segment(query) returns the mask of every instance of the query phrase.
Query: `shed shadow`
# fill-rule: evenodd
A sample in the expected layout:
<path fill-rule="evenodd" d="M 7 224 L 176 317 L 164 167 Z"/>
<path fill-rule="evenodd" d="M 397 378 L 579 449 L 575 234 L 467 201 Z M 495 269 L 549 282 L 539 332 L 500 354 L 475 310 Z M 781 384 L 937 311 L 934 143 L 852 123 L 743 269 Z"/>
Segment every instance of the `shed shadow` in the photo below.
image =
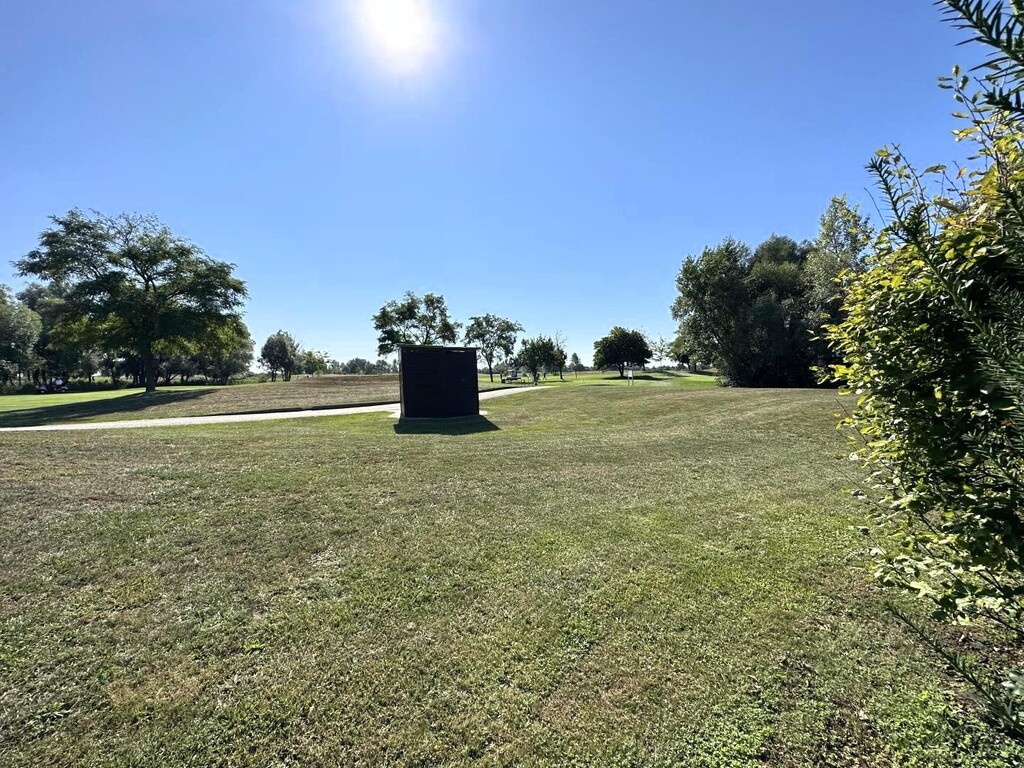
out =
<path fill-rule="evenodd" d="M 465 435 L 500 430 L 497 426 L 483 415 L 450 418 L 400 418 L 394 426 L 395 434 L 426 434 Z"/>

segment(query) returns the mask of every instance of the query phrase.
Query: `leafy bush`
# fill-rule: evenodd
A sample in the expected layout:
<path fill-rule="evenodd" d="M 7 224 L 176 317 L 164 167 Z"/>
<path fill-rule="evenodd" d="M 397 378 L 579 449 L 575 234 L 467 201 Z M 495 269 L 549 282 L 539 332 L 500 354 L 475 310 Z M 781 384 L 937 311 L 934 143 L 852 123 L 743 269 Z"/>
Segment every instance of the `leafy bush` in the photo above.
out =
<path fill-rule="evenodd" d="M 1007 109 L 1006 94 L 1024 86 L 1021 63 L 1023 14 L 1014 9 L 1012 22 L 977 3 L 947 2 L 957 18 L 976 31 L 975 39 L 997 46 L 993 73 L 976 87 L 958 71 L 943 83 L 964 106 L 958 139 L 976 143 L 975 163 L 954 173 L 939 165 L 917 173 L 896 147 L 881 150 L 869 166 L 892 214 L 891 223 L 880 233 L 868 272 L 849 277 L 844 319 L 829 330 L 830 340 L 844 363 L 834 366 L 834 376 L 857 396 L 856 407 L 845 421 L 861 439 L 857 455 L 870 471 L 870 484 L 861 494 L 874 504 L 871 531 L 876 534 L 875 575 L 885 584 L 905 589 L 929 602 L 937 618 L 963 625 L 986 650 L 987 670 L 931 642 L 979 692 L 1007 727 L 1024 735 L 1024 720 L 1017 709 L 1024 699 L 1019 673 L 1011 670 L 1024 646 L 1024 267 L 1024 111 Z M 1002 684 L 993 684 L 994 666 L 1004 667 Z"/>

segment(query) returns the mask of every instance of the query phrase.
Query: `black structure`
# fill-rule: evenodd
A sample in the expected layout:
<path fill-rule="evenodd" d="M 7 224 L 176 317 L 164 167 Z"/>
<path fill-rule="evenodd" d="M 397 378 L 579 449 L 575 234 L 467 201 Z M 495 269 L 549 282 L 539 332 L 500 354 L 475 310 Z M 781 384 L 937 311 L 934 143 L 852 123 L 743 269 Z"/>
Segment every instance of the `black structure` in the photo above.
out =
<path fill-rule="evenodd" d="M 477 370 L 477 349 L 468 347 L 451 347 L 402 345 L 399 350 L 400 373 L 401 413 L 402 418 L 447 418 L 479 415 L 479 400 Z"/>

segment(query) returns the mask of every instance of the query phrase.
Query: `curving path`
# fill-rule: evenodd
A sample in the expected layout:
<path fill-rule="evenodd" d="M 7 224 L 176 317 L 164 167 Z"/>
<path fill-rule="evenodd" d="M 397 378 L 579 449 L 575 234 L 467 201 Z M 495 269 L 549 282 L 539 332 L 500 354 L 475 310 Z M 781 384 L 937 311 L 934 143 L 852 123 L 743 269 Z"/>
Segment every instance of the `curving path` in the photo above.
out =
<path fill-rule="evenodd" d="M 327 409 L 284 411 L 265 413 L 231 414 L 206 416 L 176 417 L 67 424 L 58 424 L 0 428 L 0 432 L 60 431 L 140 428 L 149 427 L 194 426 L 209 424 L 216 424 L 349 415 L 376 412 L 388 412 L 398 415 L 401 406 L 397 402 L 380 405 L 340 407 Z M 479 399 L 482 401 L 519 393 L 548 389 L 548 387 L 534 386 L 480 392 Z"/>

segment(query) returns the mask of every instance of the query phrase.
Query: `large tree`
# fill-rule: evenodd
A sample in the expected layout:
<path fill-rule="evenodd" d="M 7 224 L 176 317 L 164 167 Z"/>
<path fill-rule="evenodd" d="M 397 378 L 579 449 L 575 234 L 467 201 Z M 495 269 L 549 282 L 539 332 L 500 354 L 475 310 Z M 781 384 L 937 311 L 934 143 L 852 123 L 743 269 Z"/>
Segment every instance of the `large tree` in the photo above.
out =
<path fill-rule="evenodd" d="M 678 295 L 672 307 L 673 317 L 680 323 L 679 333 L 687 341 L 689 357 L 712 362 L 730 384 L 741 386 L 809 386 L 815 382 L 811 369 L 810 334 L 806 319 L 807 281 L 803 270 L 810 248 L 785 237 L 774 235 L 754 250 L 730 238 L 684 262 L 676 279 Z"/>
<path fill-rule="evenodd" d="M 156 390 L 157 364 L 154 351 L 157 344 L 201 338 L 217 326 L 230 322 L 247 295 L 244 283 L 233 275 L 233 265 L 210 258 L 197 246 L 176 235 L 154 217 L 131 214 L 88 216 L 77 209 L 51 219 L 53 226 L 39 235 L 40 246 L 15 263 L 19 273 L 57 282 L 65 287 L 63 319 L 72 323 L 81 321 L 83 334 L 107 348 L 123 348 L 140 356 L 147 392 Z"/>
<path fill-rule="evenodd" d="M 594 367 L 599 369 L 616 368 L 622 378 L 627 366 L 636 367 L 645 367 L 652 356 L 652 351 L 644 334 L 637 330 L 628 330 L 619 326 L 614 326 L 608 335 L 594 342 Z"/>
<path fill-rule="evenodd" d="M 373 318 L 374 327 L 378 332 L 378 355 L 391 355 L 401 344 L 453 344 L 457 341 L 460 324 L 451 320 L 443 296 L 431 293 L 420 297 L 412 292 L 407 292 L 402 300 L 392 300 L 386 303 Z"/>
<path fill-rule="evenodd" d="M 261 349 L 259 363 L 271 373 L 272 381 L 276 381 L 277 374 L 280 372 L 284 381 L 289 381 L 292 374 L 300 365 L 302 351 L 299 344 L 290 333 L 280 330 L 268 337 Z"/>
<path fill-rule="evenodd" d="M 489 314 L 481 316 L 471 317 L 464 336 L 465 343 L 478 345 L 480 357 L 486 362 L 491 382 L 493 379 L 493 367 L 496 359 L 506 361 L 513 356 L 517 339 L 517 334 L 522 332 L 523 328 L 519 323 Z"/>

